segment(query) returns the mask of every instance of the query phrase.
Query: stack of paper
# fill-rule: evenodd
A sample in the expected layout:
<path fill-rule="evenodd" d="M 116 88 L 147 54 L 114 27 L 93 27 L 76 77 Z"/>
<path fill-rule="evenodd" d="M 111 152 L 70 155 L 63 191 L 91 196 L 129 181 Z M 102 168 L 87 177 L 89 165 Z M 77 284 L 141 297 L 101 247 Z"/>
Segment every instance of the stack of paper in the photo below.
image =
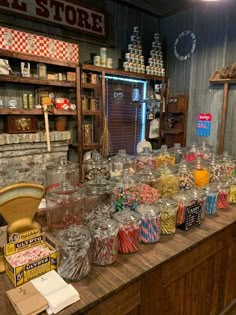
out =
<path fill-rule="evenodd" d="M 37 278 L 30 281 L 34 286 L 46 299 L 48 303 L 48 307 L 47 312 L 48 314 L 57 313 L 66 307 L 74 303 L 80 299 L 79 293 L 77 292 L 71 284 L 68 284 L 53 270 Z"/>

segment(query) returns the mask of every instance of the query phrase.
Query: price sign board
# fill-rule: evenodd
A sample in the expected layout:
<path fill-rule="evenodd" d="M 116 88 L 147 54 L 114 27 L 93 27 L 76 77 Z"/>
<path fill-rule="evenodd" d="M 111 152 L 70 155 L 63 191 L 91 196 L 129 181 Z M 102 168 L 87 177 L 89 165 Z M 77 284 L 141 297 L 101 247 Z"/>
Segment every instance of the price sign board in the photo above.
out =
<path fill-rule="evenodd" d="M 197 132 L 197 136 L 208 137 L 209 137 L 211 133 L 212 115 L 208 113 L 207 114 L 201 113 L 199 114 L 198 115 Z"/>

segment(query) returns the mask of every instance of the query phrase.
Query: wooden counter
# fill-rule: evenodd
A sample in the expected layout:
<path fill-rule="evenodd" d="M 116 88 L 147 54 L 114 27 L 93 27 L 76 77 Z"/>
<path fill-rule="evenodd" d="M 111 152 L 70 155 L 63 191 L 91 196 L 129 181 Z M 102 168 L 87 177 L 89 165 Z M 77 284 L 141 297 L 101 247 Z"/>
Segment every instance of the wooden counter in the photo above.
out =
<path fill-rule="evenodd" d="M 154 245 L 141 245 L 138 253 L 127 255 L 119 255 L 118 262 L 108 267 L 93 267 L 89 275 L 81 281 L 73 284 L 80 294 L 81 300 L 57 314 L 115 315 L 134 314 L 149 315 L 218 315 L 228 305 L 236 299 L 236 207 L 228 210 L 220 211 L 216 217 L 206 218 L 200 226 L 188 231 L 177 230 L 176 234 L 172 236 L 161 236 L 160 242 Z M 0 278 L 0 315 L 7 315 L 15 314 L 14 310 L 4 292 L 13 287 L 6 275 L 2 274 Z"/>

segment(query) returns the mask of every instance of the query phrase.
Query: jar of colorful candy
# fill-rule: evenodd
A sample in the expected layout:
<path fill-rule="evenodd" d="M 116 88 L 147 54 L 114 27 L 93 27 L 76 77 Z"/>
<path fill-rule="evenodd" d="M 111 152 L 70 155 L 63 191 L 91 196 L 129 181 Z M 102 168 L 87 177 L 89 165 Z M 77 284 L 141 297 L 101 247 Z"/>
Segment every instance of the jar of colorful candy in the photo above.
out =
<path fill-rule="evenodd" d="M 119 230 L 117 221 L 107 218 L 103 218 L 102 216 L 99 218 L 94 220 L 89 223 L 89 227 L 92 239 L 91 246 L 91 259 L 93 264 L 100 265 L 109 265 L 113 263 L 117 260 L 118 256 L 118 230 Z"/>
<path fill-rule="evenodd" d="M 127 254 L 136 252 L 138 249 L 138 237 L 140 220 L 140 216 L 139 214 L 129 210 L 130 209 L 125 209 L 122 211 L 114 213 L 114 219 L 119 223 L 118 242 L 118 252 L 123 253 Z"/>
<path fill-rule="evenodd" d="M 167 197 L 169 198 L 173 196 L 179 192 L 179 180 L 177 172 L 177 170 L 175 169 L 170 168 L 166 163 L 160 170 L 161 175 L 160 176 L 158 184 L 158 192 L 160 193 L 161 197 Z"/>
<path fill-rule="evenodd" d="M 117 176 L 121 176 L 123 171 L 123 169 L 128 169 L 131 176 L 132 175 L 133 175 L 135 171 L 135 159 L 126 153 L 126 150 L 122 149 L 123 150 L 119 150 L 117 155 L 114 156 L 110 158 L 111 164 L 111 169 L 110 174 L 111 172 L 111 177 Z"/>
<path fill-rule="evenodd" d="M 83 178 L 84 182 L 95 179 L 97 176 L 102 177 L 107 180 L 111 179 L 110 178 L 110 168 L 109 161 L 103 158 L 100 153 L 95 150 L 91 153 L 91 158 L 83 162 Z"/>
<path fill-rule="evenodd" d="M 194 179 L 194 184 L 196 187 L 200 187 L 202 188 L 206 186 L 209 182 L 210 176 L 209 168 L 208 164 L 199 157 L 198 156 L 194 162 L 193 161 L 192 167 Z"/>
<path fill-rule="evenodd" d="M 141 152 L 137 154 L 135 161 L 136 169 L 136 171 L 140 171 L 141 170 L 147 166 L 150 169 L 154 170 L 156 165 L 155 155 L 154 154 L 150 149 L 149 147 L 144 147 L 142 151 Z"/>
<path fill-rule="evenodd" d="M 200 153 L 199 148 L 196 144 L 197 143 L 193 143 L 190 147 L 186 149 L 185 155 L 184 157 L 186 161 L 191 162 L 195 160 L 199 155 L 200 157 Z"/>
<path fill-rule="evenodd" d="M 210 146 L 207 142 L 206 140 L 203 140 L 201 144 L 199 146 L 201 154 L 200 156 L 205 160 L 210 159 L 212 157 L 213 151 L 213 146 Z"/>
<path fill-rule="evenodd" d="M 83 278 L 89 273 L 91 265 L 90 264 L 90 252 L 91 238 L 89 230 L 85 227 L 79 226 L 70 226 L 69 228 L 59 232 L 56 236 L 60 243 L 59 248 L 59 255 L 60 259 L 58 268 L 58 272 L 61 277 L 68 281 L 77 281 Z"/>
<path fill-rule="evenodd" d="M 212 157 L 209 162 L 210 181 L 211 183 L 216 182 L 221 180 L 224 173 L 224 164 L 223 160 L 218 159 L 213 153 Z"/>
<path fill-rule="evenodd" d="M 236 176 L 234 176 L 230 179 L 229 183 L 230 187 L 229 194 L 229 203 L 232 204 L 236 204 Z"/>
<path fill-rule="evenodd" d="M 199 203 L 200 201 L 201 207 L 201 220 L 205 218 L 206 210 L 206 191 L 202 188 L 194 187 L 188 192 L 190 192 L 194 199 L 196 203 Z"/>
<path fill-rule="evenodd" d="M 195 226 L 200 225 L 201 213 L 201 203 L 196 201 L 194 197 L 190 192 L 182 191 L 173 197 L 177 204 L 177 215 L 176 222 L 177 226 L 178 226 L 186 230 L 187 230 Z"/>
<path fill-rule="evenodd" d="M 167 145 L 161 145 L 161 148 L 159 153 L 157 154 L 156 159 L 156 168 L 160 168 L 161 167 L 165 164 L 167 163 L 169 165 L 175 165 L 175 158 L 174 154 L 167 150 Z"/>
<path fill-rule="evenodd" d="M 123 170 L 123 172 L 122 176 L 118 176 L 113 178 L 113 181 L 115 185 L 113 192 L 114 207 L 116 211 L 118 211 L 122 210 L 127 207 L 131 209 L 131 210 L 135 210 L 140 202 L 140 195 L 138 190 L 137 189 L 137 182 L 135 177 L 129 175 L 129 171 L 127 170 Z"/>
<path fill-rule="evenodd" d="M 217 211 L 217 207 L 218 193 L 218 188 L 216 184 L 217 183 L 213 183 L 211 184 L 210 184 L 205 188 L 206 192 L 206 214 L 209 215 L 216 215 Z"/>
<path fill-rule="evenodd" d="M 185 191 L 192 189 L 194 186 L 194 179 L 192 170 L 187 164 L 187 162 L 182 161 L 179 165 L 178 178 L 179 176 L 179 188 L 180 190 Z"/>
<path fill-rule="evenodd" d="M 153 204 L 151 205 L 147 203 L 144 204 L 139 206 L 138 205 L 137 211 L 140 215 L 141 219 L 140 219 L 139 240 L 142 243 L 154 243 L 158 241 L 159 241 L 161 232 L 160 217 L 160 212 L 157 206 Z"/>
<path fill-rule="evenodd" d="M 229 198 L 230 184 L 227 182 L 218 183 L 218 194 L 217 205 L 217 209 L 227 209 L 229 205 Z"/>
<path fill-rule="evenodd" d="M 172 199 L 165 198 L 161 198 L 155 202 L 155 205 L 157 205 L 159 210 L 160 210 L 161 220 L 161 234 L 174 234 L 176 231 L 176 226 L 177 206 L 177 202 Z"/>

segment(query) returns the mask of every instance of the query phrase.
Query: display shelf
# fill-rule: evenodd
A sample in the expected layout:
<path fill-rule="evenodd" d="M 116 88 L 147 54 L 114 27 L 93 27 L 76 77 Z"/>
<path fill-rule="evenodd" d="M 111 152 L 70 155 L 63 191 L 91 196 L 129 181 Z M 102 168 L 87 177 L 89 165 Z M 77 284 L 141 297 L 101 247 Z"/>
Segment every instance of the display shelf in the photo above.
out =
<path fill-rule="evenodd" d="M 33 109 L 29 110 L 21 109 L 14 109 L 2 108 L 4 109 L 0 109 L 0 115 L 43 115 L 43 109 Z M 70 110 L 63 110 L 51 109 L 53 110 L 49 110 L 49 115 L 54 115 L 69 116 L 73 116 L 77 115 L 77 112 L 74 110 L 68 111 Z"/>
<path fill-rule="evenodd" d="M 94 144 L 84 144 L 84 150 L 89 150 L 100 149 L 101 148 L 101 144 L 97 143 L 92 143 Z"/>
<path fill-rule="evenodd" d="M 85 117 L 85 115 L 97 116 L 101 116 L 101 112 L 97 110 L 83 110 L 82 113 Z"/>
<path fill-rule="evenodd" d="M 82 88 L 89 89 L 95 89 L 100 87 L 100 84 L 86 83 L 82 83 L 81 86 Z"/>

